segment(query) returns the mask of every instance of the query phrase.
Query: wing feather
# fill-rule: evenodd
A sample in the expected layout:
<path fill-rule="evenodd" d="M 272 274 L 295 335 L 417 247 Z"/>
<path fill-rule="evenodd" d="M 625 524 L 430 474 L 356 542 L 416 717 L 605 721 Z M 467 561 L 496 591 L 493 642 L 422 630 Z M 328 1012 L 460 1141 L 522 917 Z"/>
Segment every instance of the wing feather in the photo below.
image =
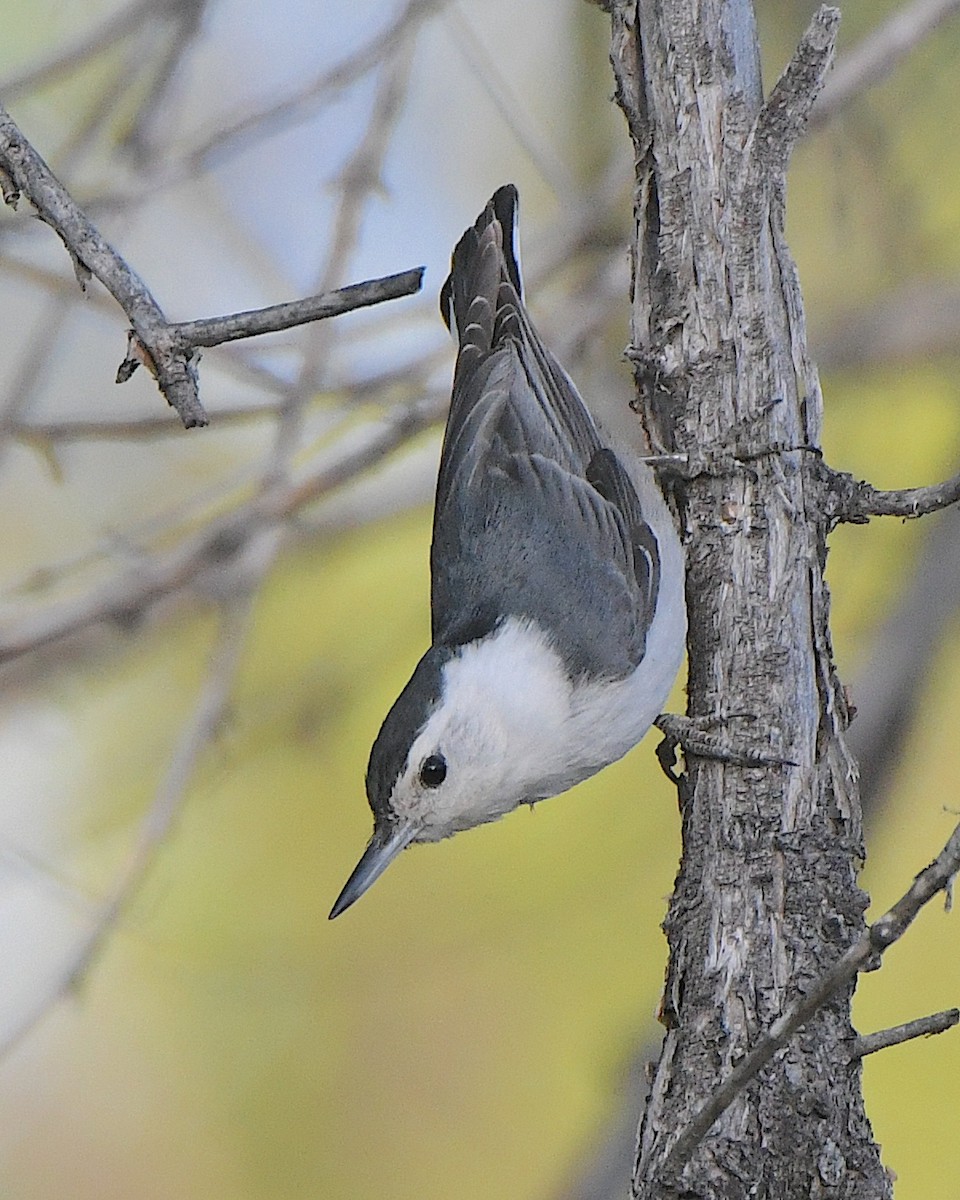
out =
<path fill-rule="evenodd" d="M 658 546 L 633 485 L 613 451 L 603 447 L 598 430 L 570 378 L 541 341 L 522 302 L 520 276 L 513 245 L 516 223 L 516 189 L 501 187 L 454 250 L 450 275 L 441 293 L 441 309 L 449 326 L 457 329 L 460 345 L 438 481 L 431 560 L 434 645 L 453 645 L 485 635 L 505 615 L 527 616 L 550 633 L 572 671 L 623 677 L 641 660 L 659 586 Z"/>

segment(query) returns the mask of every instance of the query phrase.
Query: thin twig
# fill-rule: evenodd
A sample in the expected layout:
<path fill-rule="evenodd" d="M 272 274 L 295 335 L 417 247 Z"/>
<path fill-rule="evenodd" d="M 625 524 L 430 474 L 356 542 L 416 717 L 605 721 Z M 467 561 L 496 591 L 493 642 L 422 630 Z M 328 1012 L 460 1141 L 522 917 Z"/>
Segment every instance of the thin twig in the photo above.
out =
<path fill-rule="evenodd" d="M 822 465 L 830 495 L 831 515 L 834 521 L 861 524 L 876 516 L 893 516 L 909 519 L 919 517 L 944 509 L 960 500 L 960 473 L 938 484 L 908 489 L 881 490 L 864 481 L 859 481 L 847 473 L 839 472 Z"/>
<path fill-rule="evenodd" d="M 63 997 L 80 985 L 95 957 L 141 885 L 178 816 L 200 756 L 222 722 L 251 619 L 253 594 L 250 590 L 223 607 L 220 628 L 204 683 L 193 713 L 182 732 L 169 767 L 144 818 L 132 854 L 108 898 L 100 908 L 90 930 L 72 952 L 69 959 L 29 1010 L 0 1036 L 0 1059 L 11 1051 Z"/>
<path fill-rule="evenodd" d="M 419 267 L 404 272 L 355 284 L 299 300 L 234 314 L 185 322 L 171 323 L 170 327 L 176 339 L 185 350 L 194 347 L 211 347 L 232 341 L 287 329 L 416 293 L 420 289 L 425 268 Z"/>
<path fill-rule="evenodd" d="M 840 59 L 832 76 L 823 89 L 811 113 L 808 128 L 820 127 L 833 117 L 855 97 L 883 80 L 897 68 L 903 58 L 948 17 L 960 9 L 960 0 L 914 0 L 914 3 L 904 5 Z"/>
<path fill-rule="evenodd" d="M 285 397 L 290 394 L 292 386 L 289 380 L 268 369 L 261 361 L 252 361 L 240 342 L 220 351 L 216 358 L 218 368 L 245 382 L 276 396 Z M 57 296 L 66 296 L 73 301 L 77 300 L 75 281 L 55 271 L 46 269 L 34 263 L 23 261 L 8 254 L 0 260 L 0 270 L 7 270 L 18 279 Z M 86 293 L 83 301 L 85 309 L 92 309 L 109 316 L 115 315 L 116 310 L 110 296 L 98 291 Z M 152 424 L 151 418 L 145 418 L 147 425 Z M 170 422 L 161 420 L 165 429 Z M 219 419 L 220 409 L 215 415 Z"/>
<path fill-rule="evenodd" d="M 144 283 L 91 223 L 41 157 L 33 148 L 4 109 L 0 106 L 0 165 L 18 192 L 26 195 L 40 217 L 57 232 L 73 261 L 79 278 L 92 274 L 104 284 L 126 313 L 140 341 L 152 358 L 160 387 L 168 401 L 180 415 L 185 427 L 205 425 L 207 420 L 199 401 L 194 364 L 184 358 L 170 340 L 169 327 L 159 306 Z"/>
<path fill-rule="evenodd" d="M 201 532 L 165 554 L 155 554 L 77 598 L 54 603 L 0 627 L 0 662 L 6 662 L 107 620 L 123 621 L 142 614 L 150 606 L 191 584 L 206 569 L 229 565 L 261 528 L 281 522 L 307 505 L 377 463 L 420 430 L 438 420 L 444 411 L 445 397 L 433 395 L 413 406 L 405 407 L 364 429 L 353 441 L 343 442 L 305 478 L 295 482 L 284 481 L 257 495 L 226 516 L 209 523 Z"/>
<path fill-rule="evenodd" d="M 4 198 L 15 204 L 20 192 L 28 197 L 40 217 L 56 231 L 72 258 L 80 280 L 90 273 L 98 278 L 122 307 L 134 329 L 127 355 L 118 372 L 118 382 L 128 379 L 141 362 L 149 366 L 168 402 L 174 407 L 186 428 L 207 425 L 207 417 L 200 403 L 196 370 L 197 347 L 279 329 L 418 291 L 423 271 L 417 270 L 345 289 L 337 297 L 323 296 L 205 322 L 170 324 L 144 282 L 99 233 L 5 111 L 0 106 L 0 168 L 13 186 Z"/>
<path fill-rule="evenodd" d="M 741 190 L 742 201 L 747 209 L 747 219 L 754 223 L 762 219 L 770 189 L 781 183 L 793 148 L 804 129 L 811 110 L 833 60 L 841 13 L 837 8 L 821 5 L 804 34 L 795 52 L 758 114 L 745 146 L 743 180 Z"/>
<path fill-rule="evenodd" d="M 867 1035 L 857 1036 L 852 1042 L 850 1052 L 851 1061 L 916 1038 L 941 1034 L 960 1023 L 960 1009 L 953 1008 Z"/>
<path fill-rule="evenodd" d="M 709 1101 L 700 1109 L 675 1142 L 664 1162 L 663 1173 L 666 1178 L 678 1174 L 714 1123 L 758 1073 L 806 1022 L 839 990 L 865 969 L 874 969 L 887 948 L 902 937 L 923 907 L 940 891 L 949 890 L 960 867 L 960 828 L 958 824 L 941 854 L 918 875 L 903 897 L 862 935 L 803 997 L 761 1034 L 754 1046 L 718 1087 Z"/>

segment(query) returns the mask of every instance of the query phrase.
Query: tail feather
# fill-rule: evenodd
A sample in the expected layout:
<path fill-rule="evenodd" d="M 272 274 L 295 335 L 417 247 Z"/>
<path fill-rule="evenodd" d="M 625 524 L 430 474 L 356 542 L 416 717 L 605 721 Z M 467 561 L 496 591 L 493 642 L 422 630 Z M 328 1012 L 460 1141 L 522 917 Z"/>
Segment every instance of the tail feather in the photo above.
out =
<path fill-rule="evenodd" d="M 447 435 L 453 442 L 472 404 L 482 402 L 488 360 L 493 356 L 505 357 L 516 364 L 511 394 L 517 417 L 527 432 L 528 450 L 548 450 L 581 472 L 600 445 L 596 428 L 571 380 L 542 343 L 524 307 L 517 243 L 518 193 L 510 183 L 497 189 L 475 222 L 462 236 L 452 254 L 451 271 L 441 290 L 440 309 L 448 328 L 456 332 L 460 344 Z"/>
<path fill-rule="evenodd" d="M 488 299 L 494 312 L 499 308 L 498 297 L 500 282 L 507 282 L 513 290 L 515 303 L 522 303 L 522 286 L 517 253 L 517 229 L 518 195 L 515 185 L 507 184 L 496 191 L 473 226 L 466 230 L 453 252 L 450 273 L 441 290 L 440 299 L 440 313 L 451 332 L 456 331 L 461 340 L 469 324 L 469 316 L 473 300 L 480 294 Z M 497 272 L 491 277 L 489 256 L 493 245 Z"/>

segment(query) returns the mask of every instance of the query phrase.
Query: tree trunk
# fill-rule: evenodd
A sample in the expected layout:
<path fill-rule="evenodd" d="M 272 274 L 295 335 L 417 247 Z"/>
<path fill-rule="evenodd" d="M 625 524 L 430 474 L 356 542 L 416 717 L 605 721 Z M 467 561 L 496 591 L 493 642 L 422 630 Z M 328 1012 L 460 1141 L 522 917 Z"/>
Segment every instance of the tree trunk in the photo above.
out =
<path fill-rule="evenodd" d="M 670 956 L 661 1013 L 666 1032 L 641 1128 L 633 1191 L 635 1197 L 886 1197 L 892 1193 L 863 1108 L 860 1066 L 849 1056 L 851 987 L 838 993 L 728 1106 L 696 1147 L 667 1159 L 692 1118 L 766 1027 L 863 933 L 866 898 L 855 879 L 863 854 L 856 767 L 843 741 L 848 709 L 832 661 L 824 570 L 828 525 L 818 469 L 822 400 L 816 370 L 808 357 L 798 278 L 782 233 L 786 162 L 829 64 L 839 14 L 821 9 L 768 103 L 764 104 L 751 0 L 613 0 L 612 60 L 637 159 L 632 330 L 641 403 L 652 440 L 664 449 L 689 454 L 690 476 L 679 488 L 688 552 L 689 714 L 734 747 L 762 743 L 783 764 L 747 768 L 689 753 L 680 785 L 684 854 L 665 924 Z"/>

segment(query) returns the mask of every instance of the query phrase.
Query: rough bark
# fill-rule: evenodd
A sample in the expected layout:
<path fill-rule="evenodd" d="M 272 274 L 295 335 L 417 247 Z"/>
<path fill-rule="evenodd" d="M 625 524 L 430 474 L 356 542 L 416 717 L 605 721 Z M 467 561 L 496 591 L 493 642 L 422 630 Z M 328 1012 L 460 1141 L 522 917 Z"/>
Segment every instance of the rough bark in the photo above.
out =
<path fill-rule="evenodd" d="M 848 712 L 833 665 L 828 625 L 829 599 L 823 576 L 829 520 L 818 459 L 822 400 L 816 370 L 808 355 L 799 285 L 783 233 L 784 170 L 829 63 L 838 16 L 822 9 L 767 103 L 763 100 L 752 4 L 747 0 L 615 0 L 612 6 L 614 72 L 636 152 L 636 231 L 632 327 L 640 400 L 651 436 L 664 450 L 689 454 L 694 470 L 679 490 L 688 539 L 689 715 L 720 723 L 728 739 L 767 744 L 785 760 L 782 766 L 746 767 L 689 755 L 681 784 L 683 858 L 665 924 L 670 956 L 661 1013 L 666 1032 L 641 1128 L 632 1194 L 650 1200 L 671 1197 L 886 1197 L 891 1190 L 863 1108 L 859 1063 L 849 1056 L 851 986 L 837 993 L 735 1099 L 683 1161 L 669 1155 L 693 1117 L 765 1029 L 863 934 L 865 897 L 856 882 L 863 851 L 856 767 L 843 741 Z"/>

